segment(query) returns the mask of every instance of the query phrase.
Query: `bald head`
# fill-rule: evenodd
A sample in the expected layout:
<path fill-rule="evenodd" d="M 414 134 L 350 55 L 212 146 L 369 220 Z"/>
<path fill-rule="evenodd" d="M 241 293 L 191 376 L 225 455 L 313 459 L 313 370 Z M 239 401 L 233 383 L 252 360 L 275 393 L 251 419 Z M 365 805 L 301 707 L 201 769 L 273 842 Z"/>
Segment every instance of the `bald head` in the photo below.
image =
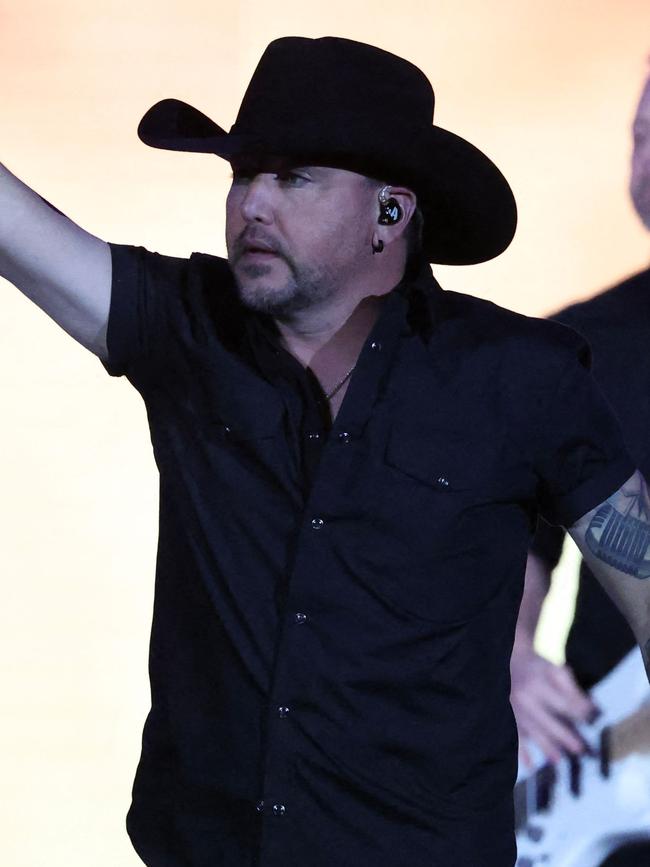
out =
<path fill-rule="evenodd" d="M 650 230 L 650 76 L 648 76 L 643 89 L 633 124 L 634 143 L 630 184 L 630 191 L 636 210 L 645 226 Z"/>

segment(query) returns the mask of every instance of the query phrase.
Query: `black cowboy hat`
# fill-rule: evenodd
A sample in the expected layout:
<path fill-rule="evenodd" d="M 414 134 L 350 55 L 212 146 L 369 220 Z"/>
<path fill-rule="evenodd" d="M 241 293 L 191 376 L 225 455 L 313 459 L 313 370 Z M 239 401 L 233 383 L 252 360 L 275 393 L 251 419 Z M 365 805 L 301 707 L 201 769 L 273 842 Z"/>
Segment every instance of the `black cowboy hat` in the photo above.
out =
<path fill-rule="evenodd" d="M 272 155 L 298 157 L 311 163 L 345 167 L 390 183 L 408 185 L 416 192 L 424 217 L 423 249 L 429 261 L 445 264 L 471 264 L 491 259 L 508 247 L 516 227 L 516 207 L 510 187 L 500 171 L 482 152 L 460 137 L 433 124 L 434 94 L 428 79 L 416 66 L 397 56 L 370 45 L 336 37 L 319 38 L 283 37 L 270 43 L 256 68 L 242 102 L 235 124 L 228 133 L 205 115 L 182 101 L 167 99 L 155 104 L 142 118 L 137 133 L 147 145 L 170 150 L 213 153 L 230 160 L 239 156 Z"/>

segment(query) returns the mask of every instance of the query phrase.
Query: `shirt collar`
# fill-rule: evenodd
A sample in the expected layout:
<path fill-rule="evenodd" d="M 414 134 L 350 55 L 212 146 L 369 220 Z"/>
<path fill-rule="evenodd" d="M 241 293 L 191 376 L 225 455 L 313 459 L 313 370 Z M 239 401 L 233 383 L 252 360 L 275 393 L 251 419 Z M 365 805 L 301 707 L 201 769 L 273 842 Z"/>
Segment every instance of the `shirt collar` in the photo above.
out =
<path fill-rule="evenodd" d="M 394 292 L 406 300 L 405 316 L 406 322 L 411 332 L 420 335 L 427 343 L 431 337 L 436 324 L 442 313 L 442 300 L 443 290 L 433 276 L 429 263 L 423 258 L 405 276 L 395 289 Z"/>

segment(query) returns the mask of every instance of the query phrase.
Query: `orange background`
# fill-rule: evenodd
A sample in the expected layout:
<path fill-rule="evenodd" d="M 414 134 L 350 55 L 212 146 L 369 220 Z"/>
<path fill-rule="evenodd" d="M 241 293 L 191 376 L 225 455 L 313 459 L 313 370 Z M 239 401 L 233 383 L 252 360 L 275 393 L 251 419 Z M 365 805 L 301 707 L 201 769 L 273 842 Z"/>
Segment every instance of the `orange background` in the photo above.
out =
<path fill-rule="evenodd" d="M 590 294 L 647 263 L 649 242 L 628 201 L 629 127 L 650 52 L 650 4 L 645 0 L 439 0 L 291 2 L 221 4 L 196 0 L 0 1 L 1 161 L 63 211 L 98 236 L 181 256 L 195 249 L 223 253 L 223 203 L 229 168 L 216 157 L 157 152 L 140 145 L 134 130 L 143 111 L 160 97 L 175 96 L 195 104 L 226 127 L 233 121 L 243 89 L 264 46 L 277 35 L 341 35 L 371 42 L 408 57 L 424 69 L 437 90 L 437 122 L 469 138 L 490 154 L 512 182 L 520 207 L 520 228 L 511 249 L 494 262 L 468 268 L 436 268 L 443 286 L 482 295 L 523 312 L 541 314 Z M 0 738 L 3 772 L 0 818 L 0 861 L 12 867 L 127 867 L 139 864 L 122 827 L 148 699 L 146 659 L 153 581 L 157 501 L 156 480 L 143 407 L 126 382 L 109 379 L 97 363 L 9 285 L 1 282 L 0 394 L 2 398 L 0 535 L 2 562 L 0 621 Z"/>

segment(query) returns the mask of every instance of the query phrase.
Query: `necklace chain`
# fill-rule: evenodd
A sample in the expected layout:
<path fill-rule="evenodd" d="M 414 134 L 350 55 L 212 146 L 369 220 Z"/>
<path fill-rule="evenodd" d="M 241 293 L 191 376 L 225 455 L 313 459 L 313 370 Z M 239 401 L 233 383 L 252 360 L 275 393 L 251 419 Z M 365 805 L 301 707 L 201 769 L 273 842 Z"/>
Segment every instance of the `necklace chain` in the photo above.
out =
<path fill-rule="evenodd" d="M 325 397 L 328 401 L 332 399 L 348 380 L 354 371 L 356 367 L 356 362 L 349 371 L 345 375 L 329 392 L 325 392 Z"/>

